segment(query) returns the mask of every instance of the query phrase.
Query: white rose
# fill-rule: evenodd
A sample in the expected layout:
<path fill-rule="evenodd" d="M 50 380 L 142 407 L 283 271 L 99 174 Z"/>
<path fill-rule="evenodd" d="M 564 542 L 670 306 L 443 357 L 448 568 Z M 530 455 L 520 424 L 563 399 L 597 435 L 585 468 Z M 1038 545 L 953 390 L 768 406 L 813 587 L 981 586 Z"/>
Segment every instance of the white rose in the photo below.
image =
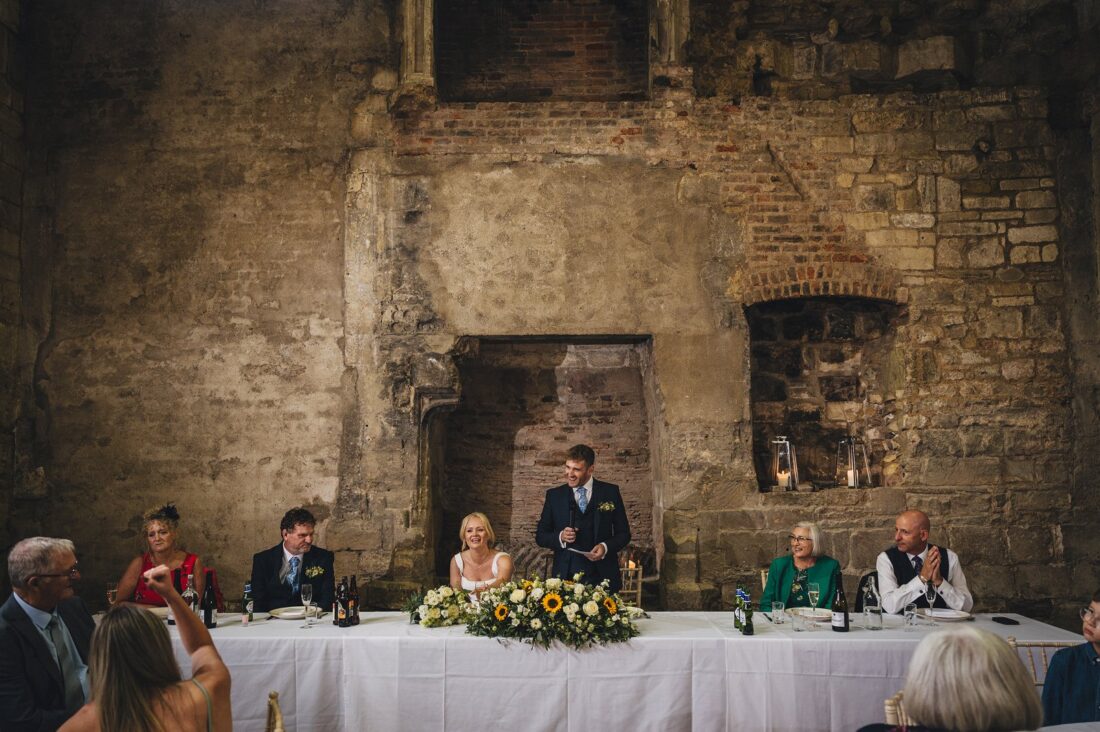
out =
<path fill-rule="evenodd" d="M 435 590 L 431 590 L 426 594 L 425 599 L 426 604 L 433 606 L 438 605 L 441 599 L 439 595 Z"/>
<path fill-rule="evenodd" d="M 537 601 L 542 597 L 544 593 L 543 589 L 539 587 L 534 587 L 531 591 L 530 595 L 532 599 Z"/>
<path fill-rule="evenodd" d="M 585 614 L 589 616 L 593 616 L 598 615 L 599 611 L 599 605 L 594 601 L 589 601 L 583 606 L 583 610 Z"/>
<path fill-rule="evenodd" d="M 578 582 L 574 586 L 574 595 L 578 597 L 582 596 L 584 593 L 586 588 L 583 584 Z"/>
<path fill-rule="evenodd" d="M 571 614 L 575 614 L 581 610 L 578 604 L 574 602 L 569 604 L 567 611 L 571 613 Z"/>
<path fill-rule="evenodd" d="M 444 587 L 439 590 L 439 594 L 444 598 L 451 597 L 454 593 L 453 588 L 449 587 Z"/>
<path fill-rule="evenodd" d="M 540 630 L 542 627 L 542 622 L 537 617 L 531 621 L 530 625 L 533 630 Z"/>
<path fill-rule="evenodd" d="M 526 592 L 521 588 L 517 588 L 511 592 L 509 598 L 511 602 L 515 603 L 519 603 L 523 601 L 526 597 Z"/>
<path fill-rule="evenodd" d="M 566 612 L 566 617 L 567 621 L 571 624 L 575 624 L 576 618 L 575 614 L 570 612 Z"/>
<path fill-rule="evenodd" d="M 518 617 L 513 617 L 511 623 L 513 627 L 518 627 L 520 623 L 520 621 Z"/>
<path fill-rule="evenodd" d="M 546 580 L 545 584 L 548 589 L 556 589 L 560 588 L 562 584 L 562 580 L 559 578 L 550 578 Z"/>
<path fill-rule="evenodd" d="M 417 611 L 418 615 L 422 618 L 426 618 L 429 610 L 428 606 L 425 604 L 423 604 L 418 607 Z"/>
<path fill-rule="evenodd" d="M 429 610 L 428 617 L 431 619 L 439 619 L 442 615 L 441 609 L 437 607 L 433 607 Z"/>
<path fill-rule="evenodd" d="M 598 602 L 604 598 L 604 594 L 598 590 L 592 594 L 592 599 Z"/>

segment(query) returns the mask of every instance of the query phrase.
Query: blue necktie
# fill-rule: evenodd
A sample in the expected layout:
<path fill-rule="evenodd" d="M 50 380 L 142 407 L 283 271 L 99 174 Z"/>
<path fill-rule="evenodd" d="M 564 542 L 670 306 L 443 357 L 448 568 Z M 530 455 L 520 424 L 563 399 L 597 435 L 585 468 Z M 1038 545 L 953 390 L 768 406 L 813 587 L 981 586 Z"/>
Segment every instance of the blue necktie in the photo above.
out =
<path fill-rule="evenodd" d="M 587 493 L 583 486 L 579 486 L 576 490 L 576 498 L 578 507 L 583 514 L 586 510 L 588 502 Z"/>
<path fill-rule="evenodd" d="M 301 560 L 298 556 L 292 556 L 289 561 L 290 569 L 288 576 L 289 583 L 294 594 L 299 593 L 299 578 L 298 571 Z"/>
<path fill-rule="evenodd" d="M 923 566 L 923 562 L 922 557 L 918 556 L 913 559 L 913 564 L 917 574 L 919 575 Z"/>

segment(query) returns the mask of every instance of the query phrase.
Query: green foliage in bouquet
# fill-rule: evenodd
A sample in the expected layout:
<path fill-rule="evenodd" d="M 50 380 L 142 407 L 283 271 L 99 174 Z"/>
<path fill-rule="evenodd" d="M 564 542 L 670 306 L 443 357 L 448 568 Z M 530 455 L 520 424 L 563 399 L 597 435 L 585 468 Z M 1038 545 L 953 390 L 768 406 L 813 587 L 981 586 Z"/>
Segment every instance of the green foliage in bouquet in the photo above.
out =
<path fill-rule="evenodd" d="M 417 623 L 423 627 L 441 627 L 466 623 L 475 607 L 471 605 L 469 595 L 466 591 L 454 589 L 445 585 L 411 597 L 407 600 L 403 609 L 410 614 L 410 621 Z"/>
<path fill-rule="evenodd" d="M 619 596 L 608 592 L 607 580 L 598 585 L 585 585 L 578 574 L 572 582 L 555 578 L 513 581 L 481 593 L 477 614 L 467 621 L 467 633 L 483 636 L 515 639 L 545 647 L 556 641 L 574 648 L 582 648 L 593 645 L 626 641 L 639 634 L 633 619 L 642 614 L 641 610 L 625 605 Z"/>

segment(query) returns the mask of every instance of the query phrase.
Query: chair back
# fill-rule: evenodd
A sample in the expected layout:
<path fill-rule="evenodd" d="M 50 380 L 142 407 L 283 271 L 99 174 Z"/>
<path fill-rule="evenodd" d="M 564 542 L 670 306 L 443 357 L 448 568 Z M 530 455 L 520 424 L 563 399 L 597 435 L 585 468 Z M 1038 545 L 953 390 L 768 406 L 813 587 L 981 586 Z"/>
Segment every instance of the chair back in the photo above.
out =
<path fill-rule="evenodd" d="M 769 574 L 769 569 L 767 568 L 760 569 L 761 589 L 762 594 L 766 587 Z"/>
<path fill-rule="evenodd" d="M 878 589 L 877 574 L 876 570 L 864 574 L 860 579 L 856 591 L 856 597 L 854 605 L 854 612 L 859 613 L 863 611 L 864 600 L 863 600 L 865 589 L 869 584 L 873 583 L 877 592 Z"/>
<path fill-rule="evenodd" d="M 884 703 L 885 721 L 887 725 L 900 726 L 910 726 L 914 724 L 912 719 L 905 712 L 903 702 L 903 692 L 899 691 L 894 695 L 886 699 Z"/>
<path fill-rule="evenodd" d="M 269 693 L 267 709 L 267 720 L 265 728 L 265 732 L 285 732 L 284 722 L 278 700 L 279 695 L 278 692 L 273 691 Z"/>
<path fill-rule="evenodd" d="M 642 609 L 642 568 L 640 563 L 635 563 L 635 567 L 625 566 L 621 568 L 621 578 L 622 586 L 618 594 L 626 603 Z"/>
<path fill-rule="evenodd" d="M 1018 653 L 1025 666 L 1030 671 L 1035 687 L 1042 689 L 1049 666 L 1050 659 L 1059 649 L 1079 645 L 1079 641 L 1018 641 L 1013 637 L 1008 637 L 1007 641 Z"/>

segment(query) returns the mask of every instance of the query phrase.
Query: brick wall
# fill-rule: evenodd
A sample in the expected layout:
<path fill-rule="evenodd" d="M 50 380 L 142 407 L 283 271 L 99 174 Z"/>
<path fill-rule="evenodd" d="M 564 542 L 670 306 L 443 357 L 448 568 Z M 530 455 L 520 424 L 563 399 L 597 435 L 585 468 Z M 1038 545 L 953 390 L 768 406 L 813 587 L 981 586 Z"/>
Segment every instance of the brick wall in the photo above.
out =
<path fill-rule="evenodd" d="M 526 0 L 503 3 L 493 0 L 442 0 L 435 5 L 436 78 L 441 99 L 455 101 L 468 100 L 629 99 L 644 98 L 648 84 L 647 47 L 648 20 L 644 1 L 613 2 L 609 0 Z"/>
<path fill-rule="evenodd" d="M 653 548 L 653 484 L 650 457 L 650 428 L 638 344 L 584 344 L 561 341 L 554 343 L 492 342 L 481 345 L 479 356 L 459 361 L 463 403 L 447 420 L 445 478 L 438 496 L 443 515 L 437 570 L 442 572 L 454 551 L 461 517 L 472 510 L 484 511 L 493 522 L 499 541 L 514 555 L 519 567 L 544 572 L 541 559 L 547 552 L 535 545 L 534 536 L 546 489 L 564 482 L 564 452 L 575 443 L 589 444 L 597 453 L 595 477 L 619 485 L 627 510 L 634 545 L 647 549 Z"/>

